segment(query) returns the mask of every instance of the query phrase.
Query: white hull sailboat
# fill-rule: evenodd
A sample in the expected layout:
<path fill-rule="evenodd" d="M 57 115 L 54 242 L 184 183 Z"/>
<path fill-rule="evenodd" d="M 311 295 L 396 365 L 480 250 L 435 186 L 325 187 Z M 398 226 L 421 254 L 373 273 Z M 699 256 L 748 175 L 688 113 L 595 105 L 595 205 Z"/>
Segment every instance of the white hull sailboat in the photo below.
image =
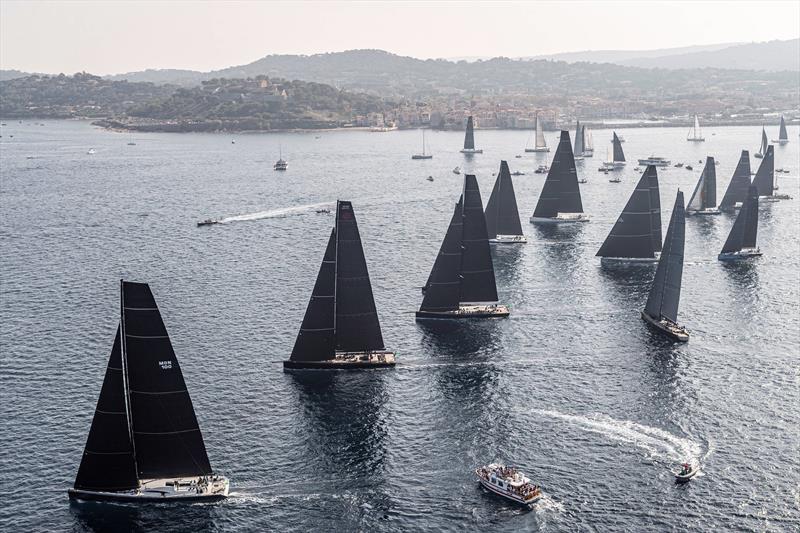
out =
<path fill-rule="evenodd" d="M 434 155 L 426 153 L 425 138 L 425 129 L 422 129 L 422 154 L 416 154 L 412 155 L 412 160 L 423 160 L 432 159 Z"/>
<path fill-rule="evenodd" d="M 532 153 L 542 153 L 549 152 L 550 150 L 546 143 L 546 140 L 543 131 L 542 123 L 537 112 L 535 122 L 535 146 L 532 148 L 525 148 L 525 152 Z"/>
<path fill-rule="evenodd" d="M 694 115 L 694 124 L 692 128 L 687 135 L 687 141 L 700 142 L 705 141 L 700 128 L 699 120 L 698 115 Z"/>
<path fill-rule="evenodd" d="M 534 212 L 530 218 L 530 222 L 536 224 L 567 224 L 589 222 L 589 216 L 584 213 L 581 198 L 576 166 L 568 131 L 562 131 L 561 136 L 536 206 Z M 581 132 L 580 125 L 576 129 Z"/>

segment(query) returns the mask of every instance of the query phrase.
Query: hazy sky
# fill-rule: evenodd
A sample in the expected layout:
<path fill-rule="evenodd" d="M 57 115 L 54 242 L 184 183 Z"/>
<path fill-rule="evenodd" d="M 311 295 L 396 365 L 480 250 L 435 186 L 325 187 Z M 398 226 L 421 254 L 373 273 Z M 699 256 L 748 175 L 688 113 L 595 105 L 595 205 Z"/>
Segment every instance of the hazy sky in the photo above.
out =
<path fill-rule="evenodd" d="M 766 1 L 577 2 L 382 2 L 146 1 L 72 1 L 0 0 L 0 68 L 51 73 L 85 71 L 97 74 L 111 74 L 153 68 L 183 68 L 204 71 L 247 63 L 273 53 L 309 54 L 358 48 L 376 48 L 420 58 L 485 56 L 526 56 L 593 49 L 647 49 L 743 41 L 800 38 L 800 0 Z"/>

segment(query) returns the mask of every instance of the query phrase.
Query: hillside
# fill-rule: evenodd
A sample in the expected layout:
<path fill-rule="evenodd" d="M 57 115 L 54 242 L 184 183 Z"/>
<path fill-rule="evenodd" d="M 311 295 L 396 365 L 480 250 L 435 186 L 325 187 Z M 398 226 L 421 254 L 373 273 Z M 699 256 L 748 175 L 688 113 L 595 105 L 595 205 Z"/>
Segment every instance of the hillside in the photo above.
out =
<path fill-rule="evenodd" d="M 642 67 L 654 67 L 670 69 L 714 68 L 731 69 L 779 71 L 800 71 L 800 39 L 784 41 L 775 41 L 734 45 L 717 50 L 698 51 L 686 53 L 673 54 L 654 57 L 636 57 L 616 62 L 623 65 Z"/>

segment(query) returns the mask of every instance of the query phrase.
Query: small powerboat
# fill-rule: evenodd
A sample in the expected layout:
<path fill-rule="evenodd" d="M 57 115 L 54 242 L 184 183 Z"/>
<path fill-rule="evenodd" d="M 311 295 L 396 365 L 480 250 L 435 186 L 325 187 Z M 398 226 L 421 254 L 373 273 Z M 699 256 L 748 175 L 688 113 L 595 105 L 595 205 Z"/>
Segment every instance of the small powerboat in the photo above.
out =
<path fill-rule="evenodd" d="M 518 159 L 522 158 L 522 155 L 515 155 L 515 158 L 519 158 Z"/>
<path fill-rule="evenodd" d="M 549 171 L 549 167 L 546 165 L 539 165 L 537 169 L 534 172 L 534 173 L 541 174 L 547 173 Z"/>
<path fill-rule="evenodd" d="M 683 163 L 676 163 L 674 166 L 674 167 L 679 168 L 683 167 Z"/>
<path fill-rule="evenodd" d="M 692 171 L 693 169 L 694 168 L 690 165 L 686 165 L 685 168 L 687 170 Z"/>
<path fill-rule="evenodd" d="M 621 181 L 621 179 L 617 176 L 615 176 L 610 179 L 609 180 L 610 183 L 620 183 Z"/>
<path fill-rule="evenodd" d="M 327 208 L 323 208 L 321 209 L 317 209 L 315 212 L 318 214 L 330 214 L 331 210 Z"/>
<path fill-rule="evenodd" d="M 94 148 L 90 148 L 87 152 L 88 155 L 91 155 L 96 153 L 96 150 Z"/>
<path fill-rule="evenodd" d="M 434 180 L 433 176 L 430 176 L 430 175 L 426 178 L 427 180 L 428 181 L 433 182 Z"/>
<path fill-rule="evenodd" d="M 530 505 L 541 499 L 543 494 L 539 486 L 532 483 L 530 479 L 516 468 L 495 463 L 477 468 L 475 472 L 481 485 L 489 491 L 521 504 Z"/>
<path fill-rule="evenodd" d="M 461 174 L 461 170 L 459 166 L 457 166 L 452 170 L 453 174 L 459 175 Z"/>
<path fill-rule="evenodd" d="M 196 223 L 198 227 L 203 226 L 207 226 L 217 224 L 219 223 L 219 221 L 211 219 L 207 219 Z"/>
<path fill-rule="evenodd" d="M 513 176 L 520 176 L 525 175 L 525 173 L 520 171 L 515 171 L 510 174 Z"/>
<path fill-rule="evenodd" d="M 675 474 L 676 483 L 685 483 L 692 479 L 699 471 L 699 465 L 691 463 L 683 463 L 679 472 Z"/>

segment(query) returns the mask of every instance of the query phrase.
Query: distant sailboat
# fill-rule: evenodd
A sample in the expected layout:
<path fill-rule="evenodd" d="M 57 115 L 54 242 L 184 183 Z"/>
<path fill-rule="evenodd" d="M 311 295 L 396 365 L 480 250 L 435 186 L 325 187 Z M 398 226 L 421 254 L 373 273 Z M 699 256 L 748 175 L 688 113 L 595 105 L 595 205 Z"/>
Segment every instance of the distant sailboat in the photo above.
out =
<path fill-rule="evenodd" d="M 275 163 L 273 167 L 275 171 L 283 171 L 287 170 L 288 166 L 288 162 L 283 159 L 282 156 L 282 147 L 279 146 L 279 160 Z"/>
<path fill-rule="evenodd" d="M 766 133 L 764 128 L 762 125 L 762 133 L 761 144 L 758 152 L 753 156 L 759 159 L 763 158 L 767 151 L 768 141 Z"/>
<path fill-rule="evenodd" d="M 535 122 L 535 148 L 525 148 L 525 152 L 550 152 L 549 147 L 547 147 L 546 140 L 543 131 L 542 123 L 539 118 L 539 114 L 537 112 Z"/>
<path fill-rule="evenodd" d="M 781 116 L 780 120 L 779 135 L 778 139 L 772 141 L 782 145 L 789 142 L 785 121 L 783 116 Z"/>
<path fill-rule="evenodd" d="M 701 142 L 705 140 L 702 134 L 700 127 L 698 115 L 694 115 L 694 125 L 687 135 L 687 141 Z"/>
<path fill-rule="evenodd" d="M 527 243 L 526 239 L 523 234 L 512 180 L 507 161 L 501 161 L 501 166 L 485 211 L 487 233 L 490 243 Z"/>
<path fill-rule="evenodd" d="M 677 324 L 677 318 L 680 296 L 684 255 L 685 237 L 685 219 L 683 194 L 679 189 L 676 199 L 653 282 L 646 305 L 641 315 L 643 319 L 661 333 L 679 342 L 685 342 L 689 341 L 689 335 L 685 328 Z"/>
<path fill-rule="evenodd" d="M 716 167 L 714 157 L 708 156 L 703 170 L 685 211 L 687 215 L 713 215 L 720 214 L 720 210 L 716 206 Z"/>
<path fill-rule="evenodd" d="M 422 129 L 422 154 L 416 154 L 412 155 L 412 160 L 419 160 L 432 159 L 434 155 L 426 154 L 425 137 L 425 129 Z"/>
<path fill-rule="evenodd" d="M 784 199 L 791 199 L 790 195 L 780 194 L 774 194 L 778 188 L 776 181 L 774 165 L 774 146 L 769 145 L 765 155 L 760 164 L 752 183 L 757 189 L 759 197 L 763 198 L 767 201 L 776 201 Z"/>
<path fill-rule="evenodd" d="M 582 159 L 584 154 L 584 129 L 578 120 L 576 123 L 576 130 L 574 142 L 573 155 L 573 159 Z"/>
<path fill-rule="evenodd" d="M 469 116 L 467 120 L 465 135 L 464 146 L 460 153 L 469 154 L 474 154 L 483 153 L 483 149 L 476 149 L 475 150 L 473 117 Z"/>
<path fill-rule="evenodd" d="M 529 220 L 533 223 L 563 223 L 586 222 L 590 219 L 583 211 L 577 172 L 570 142 L 569 132 L 561 130 L 561 137 L 533 214 Z"/>
<path fill-rule="evenodd" d="M 641 177 L 623 210 L 609 234 L 595 255 L 601 258 L 601 263 L 650 262 L 656 261 L 662 246 L 661 237 L 660 202 L 658 188 L 657 170 L 655 166 L 648 166 Z"/>
<path fill-rule="evenodd" d="M 762 255 L 757 246 L 758 212 L 758 189 L 754 186 L 749 186 L 748 195 L 742 208 L 738 214 L 718 259 L 724 261 L 739 260 Z"/>
<path fill-rule="evenodd" d="M 584 146 L 583 155 L 585 157 L 593 157 L 593 150 L 594 152 L 593 143 L 593 138 L 591 130 L 587 129 L 585 125 L 583 127 Z"/>
<path fill-rule="evenodd" d="M 211 501 L 225 498 L 229 491 L 229 479 L 213 473 L 188 391 L 166 329 L 148 284 L 121 281 L 120 320 L 95 412 L 74 486 L 68 492 L 70 499 L 127 502 Z"/>
<path fill-rule="evenodd" d="M 395 365 L 395 354 L 385 348 L 357 223 L 350 201 L 337 201 L 335 226 L 332 230 L 314 288 L 299 332 L 289 360 L 283 363 L 284 370 L 309 369 L 324 370 L 390 367 Z"/>
<path fill-rule="evenodd" d="M 603 163 L 602 167 L 611 170 L 618 170 L 624 168 L 626 161 L 619 137 L 617 136 L 616 132 L 613 132 L 612 142 L 613 148 L 613 157 L 607 161 Z"/>
<path fill-rule="evenodd" d="M 741 156 L 733 175 L 719 206 L 720 211 L 726 211 L 730 212 L 739 207 L 743 203 L 746 198 L 751 176 L 749 154 L 748 150 L 742 150 Z"/>
<path fill-rule="evenodd" d="M 477 181 L 474 175 L 466 174 L 464 180 L 463 192 L 456 206 L 446 234 L 424 289 L 424 297 L 420 308 L 416 313 L 416 319 L 500 318 L 509 316 L 508 307 L 498 303 L 494 271 L 483 209 Z"/>

